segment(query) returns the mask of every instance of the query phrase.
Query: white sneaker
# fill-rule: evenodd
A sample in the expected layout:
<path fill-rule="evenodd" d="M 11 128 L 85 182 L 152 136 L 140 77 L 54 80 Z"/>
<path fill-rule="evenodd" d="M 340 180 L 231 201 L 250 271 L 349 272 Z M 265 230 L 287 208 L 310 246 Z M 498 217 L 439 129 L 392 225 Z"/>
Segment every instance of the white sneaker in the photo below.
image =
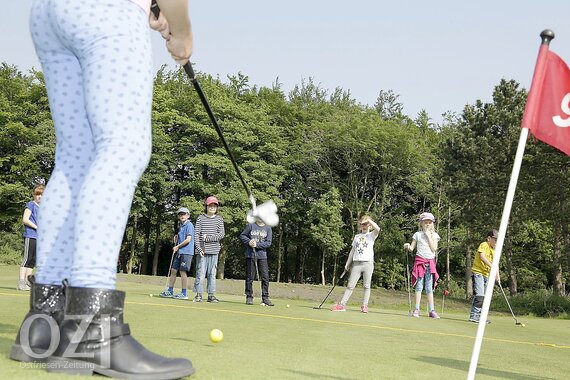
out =
<path fill-rule="evenodd" d="M 31 288 L 30 287 L 26 282 L 25 280 L 19 280 L 18 287 L 17 285 L 17 290 L 26 291 L 30 291 Z"/>

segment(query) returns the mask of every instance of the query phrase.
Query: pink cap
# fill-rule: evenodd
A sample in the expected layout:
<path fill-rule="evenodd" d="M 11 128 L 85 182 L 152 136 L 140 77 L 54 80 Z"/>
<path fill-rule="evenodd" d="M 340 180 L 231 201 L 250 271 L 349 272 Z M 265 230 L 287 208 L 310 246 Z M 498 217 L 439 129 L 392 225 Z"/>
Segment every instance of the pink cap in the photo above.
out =
<path fill-rule="evenodd" d="M 214 196 L 209 196 L 205 201 L 206 206 L 207 206 L 213 203 L 219 205 L 219 203 L 218 199 Z"/>
<path fill-rule="evenodd" d="M 435 222 L 435 218 L 433 214 L 428 212 L 423 212 L 425 213 L 420 214 L 420 221 L 428 220 L 432 220 L 430 221 Z"/>

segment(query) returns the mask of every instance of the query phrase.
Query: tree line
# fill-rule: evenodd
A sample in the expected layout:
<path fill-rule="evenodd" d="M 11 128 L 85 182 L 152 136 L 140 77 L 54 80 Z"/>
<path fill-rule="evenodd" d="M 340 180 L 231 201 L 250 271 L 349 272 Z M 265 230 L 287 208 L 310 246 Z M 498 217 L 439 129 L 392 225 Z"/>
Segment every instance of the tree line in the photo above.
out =
<path fill-rule="evenodd" d="M 439 245 L 438 266 L 445 287 L 460 296 L 471 296 L 470 269 L 476 249 L 490 228 L 498 228 L 518 140 L 527 93 L 516 81 L 504 79 L 492 89 L 492 102 L 467 103 L 460 114 L 446 113 L 442 123 L 434 123 L 425 110 L 413 118 L 403 114 L 404 106 L 392 91 L 381 90 L 374 106 L 360 104 L 342 87 L 329 92 L 308 78 L 286 94 L 277 81 L 270 87 L 255 86 L 242 72 L 223 80 L 203 72 L 197 75 L 244 176 L 259 203 L 272 199 L 278 204 L 281 222 L 274 230 L 274 238 L 269 260 L 271 280 L 282 282 L 313 283 L 335 283 L 347 257 L 360 215 L 368 214 L 382 227 L 375 249 L 374 286 L 404 290 L 405 262 L 403 246 L 418 228 L 417 215 L 426 210 L 436 215 L 436 229 L 442 238 Z M 250 203 L 197 95 L 183 71 L 161 69 L 156 73 L 153 106 L 153 149 L 151 161 L 136 191 L 120 254 L 120 271 L 165 276 L 171 257 L 171 241 L 177 227 L 176 210 L 180 205 L 190 208 L 192 222 L 204 211 L 203 202 L 208 195 L 217 195 L 226 227 L 218 269 L 219 278 L 245 278 L 244 248 L 238 238 Z M 501 274 L 512 294 L 549 288 L 556 294 L 566 294 L 570 273 L 569 227 L 570 223 L 570 159 L 559 151 L 532 139 L 527 146 L 503 251 Z M 42 73 L 34 70 L 24 73 L 4 62 L 0 67 L 0 261 L 8 263 L 19 262 L 21 254 L 21 215 L 35 183 L 46 183 L 53 168 L 55 138 Z"/>

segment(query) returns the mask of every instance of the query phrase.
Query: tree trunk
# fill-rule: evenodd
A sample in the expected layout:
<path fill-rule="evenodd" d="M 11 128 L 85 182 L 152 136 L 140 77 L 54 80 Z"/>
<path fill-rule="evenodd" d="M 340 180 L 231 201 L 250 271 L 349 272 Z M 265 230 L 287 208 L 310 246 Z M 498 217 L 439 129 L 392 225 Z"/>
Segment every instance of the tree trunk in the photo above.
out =
<path fill-rule="evenodd" d="M 338 265 L 338 254 L 334 256 L 333 265 L 333 269 L 332 282 L 333 286 L 336 282 L 336 276 Z"/>
<path fill-rule="evenodd" d="M 298 244 L 295 249 L 296 253 L 295 262 L 295 270 L 294 274 L 295 282 L 298 283 L 302 283 L 302 279 L 303 275 L 302 270 L 302 257 L 301 248 Z"/>
<path fill-rule="evenodd" d="M 131 246 L 129 258 L 127 268 L 127 274 L 131 274 L 132 273 L 134 257 L 136 252 L 136 242 L 138 227 L 138 216 L 134 214 L 133 226 L 132 231 L 133 229 L 131 240 Z"/>
<path fill-rule="evenodd" d="M 153 260 L 152 273 L 153 276 L 157 276 L 159 256 L 160 252 L 160 233 L 161 235 L 160 226 L 160 218 L 157 218 L 155 235 Z"/>
<path fill-rule="evenodd" d="M 218 279 L 224 279 L 225 271 L 225 263 L 227 255 L 227 251 L 224 244 L 222 244 L 221 247 L 218 259 L 218 263 L 216 277 Z"/>
<path fill-rule="evenodd" d="M 325 279 L 325 253 L 326 252 L 322 251 L 321 262 L 321 270 L 320 270 L 322 286 L 326 284 Z"/>
<path fill-rule="evenodd" d="M 277 248 L 277 281 L 279 284 L 281 277 L 281 273 L 282 253 L 282 234 L 283 228 L 282 230 L 281 225 L 280 224 L 278 228 L 279 238 Z"/>
<path fill-rule="evenodd" d="M 292 278 L 291 274 L 289 270 L 288 261 L 289 263 L 288 257 L 289 247 L 287 239 L 285 239 L 284 247 L 283 252 L 283 274 L 286 282 L 292 282 Z M 569 258 L 570 260 L 570 255 Z"/>
<path fill-rule="evenodd" d="M 468 244 L 466 254 L 466 272 L 465 276 L 466 290 L 466 297 L 468 300 L 472 298 L 473 294 L 472 277 L 471 266 L 472 268 L 472 255 L 473 247 L 471 229 L 470 227 L 467 227 L 467 238 Z"/>
<path fill-rule="evenodd" d="M 127 272 L 127 260 L 126 258 L 128 250 L 128 243 L 127 228 L 125 228 L 120 250 L 119 261 L 121 269 L 122 272 L 126 274 Z"/>
<path fill-rule="evenodd" d="M 561 228 L 555 225 L 554 230 L 553 258 L 553 292 L 557 295 L 563 295 L 562 267 L 562 239 Z"/>
<path fill-rule="evenodd" d="M 518 287 L 516 273 L 513 265 L 512 258 L 512 243 L 508 235 L 505 238 L 504 250 L 503 251 L 505 259 L 507 269 L 508 280 L 509 292 L 511 296 L 515 296 L 518 292 Z"/>
<path fill-rule="evenodd" d="M 141 272 L 144 276 L 148 274 L 148 254 L 150 243 L 151 223 L 151 219 L 152 213 L 149 211 L 148 216 L 145 221 L 145 231 L 143 248 L 142 252 L 141 267 Z"/>

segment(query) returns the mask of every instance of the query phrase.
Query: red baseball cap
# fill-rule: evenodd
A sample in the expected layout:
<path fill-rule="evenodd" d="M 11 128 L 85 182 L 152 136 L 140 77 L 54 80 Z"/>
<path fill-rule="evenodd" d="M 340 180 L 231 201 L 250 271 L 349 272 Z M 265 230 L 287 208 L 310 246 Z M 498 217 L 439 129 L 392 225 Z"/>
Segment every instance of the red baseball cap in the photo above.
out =
<path fill-rule="evenodd" d="M 213 203 L 217 205 L 219 205 L 219 203 L 218 199 L 214 196 L 209 196 L 205 201 L 206 206 L 207 206 Z"/>

